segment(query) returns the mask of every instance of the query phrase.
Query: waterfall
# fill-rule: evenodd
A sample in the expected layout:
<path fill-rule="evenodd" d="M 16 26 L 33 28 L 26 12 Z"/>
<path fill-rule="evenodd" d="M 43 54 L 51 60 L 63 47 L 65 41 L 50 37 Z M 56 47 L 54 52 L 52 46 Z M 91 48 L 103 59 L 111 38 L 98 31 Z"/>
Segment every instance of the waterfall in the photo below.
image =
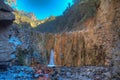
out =
<path fill-rule="evenodd" d="M 50 57 L 50 61 L 48 65 L 48 67 L 54 67 L 55 66 L 54 61 L 54 50 L 51 50 Z"/>

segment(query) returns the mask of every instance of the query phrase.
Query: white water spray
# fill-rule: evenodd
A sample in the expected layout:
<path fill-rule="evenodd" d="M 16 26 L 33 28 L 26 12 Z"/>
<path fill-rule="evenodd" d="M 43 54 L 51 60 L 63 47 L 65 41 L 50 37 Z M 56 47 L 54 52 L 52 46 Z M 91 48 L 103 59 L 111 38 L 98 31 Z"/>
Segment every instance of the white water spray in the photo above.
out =
<path fill-rule="evenodd" d="M 54 67 L 55 66 L 54 61 L 54 50 L 51 50 L 50 57 L 50 61 L 48 65 L 48 67 Z"/>

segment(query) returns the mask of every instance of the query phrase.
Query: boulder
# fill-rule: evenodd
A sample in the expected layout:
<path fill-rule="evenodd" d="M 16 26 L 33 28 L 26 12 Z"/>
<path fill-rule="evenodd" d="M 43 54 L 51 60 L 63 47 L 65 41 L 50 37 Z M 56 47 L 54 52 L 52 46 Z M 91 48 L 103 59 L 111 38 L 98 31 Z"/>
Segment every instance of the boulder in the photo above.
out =
<path fill-rule="evenodd" d="M 0 27 L 3 28 L 8 26 L 12 24 L 15 19 L 15 17 L 13 13 L 9 12 L 4 12 L 0 11 Z"/>
<path fill-rule="evenodd" d="M 3 2 L 3 0 L 0 0 L 0 26 L 1 28 L 6 27 L 12 24 L 15 19 L 15 17 L 13 13 L 12 14 L 13 9 Z"/>
<path fill-rule="evenodd" d="M 5 65 L 9 65 L 10 63 L 14 58 L 13 55 L 15 54 L 13 54 L 15 50 L 12 44 L 10 43 L 9 42 L 9 36 L 10 34 L 9 29 L 11 28 L 6 28 L 6 30 L 0 30 L 0 65 L 3 65 L 1 66 Z"/>
<path fill-rule="evenodd" d="M 15 20 L 15 18 L 14 14 L 10 12 L 6 12 L 0 11 L 0 21 L 5 21 L 6 20 L 11 21 Z"/>

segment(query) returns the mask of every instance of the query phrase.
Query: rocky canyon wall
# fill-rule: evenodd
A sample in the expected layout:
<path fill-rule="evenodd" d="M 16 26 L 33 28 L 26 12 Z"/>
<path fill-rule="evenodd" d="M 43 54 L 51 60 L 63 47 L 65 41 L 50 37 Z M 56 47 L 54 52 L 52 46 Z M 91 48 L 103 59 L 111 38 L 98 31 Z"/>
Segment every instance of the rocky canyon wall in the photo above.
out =
<path fill-rule="evenodd" d="M 120 12 L 119 14 L 120 8 L 120 0 L 101 0 L 100 3 L 100 5 L 97 10 L 96 16 L 88 19 L 82 24 L 86 27 L 83 30 L 79 31 L 69 32 L 58 34 L 54 34 L 48 33 L 44 34 L 34 33 L 32 31 L 33 41 L 33 45 L 40 51 L 39 54 L 41 54 L 46 60 L 45 64 L 49 62 L 50 50 L 53 49 L 54 49 L 55 55 L 54 54 L 55 60 L 55 64 L 58 65 L 74 66 L 91 65 L 107 65 L 111 66 L 112 74 L 114 71 L 114 73 L 118 72 L 119 74 L 119 57 L 120 51 L 119 53 L 120 47 L 120 38 L 119 27 L 120 25 L 119 20 Z"/>
<path fill-rule="evenodd" d="M 59 66 L 80 66 L 91 65 L 98 66 L 102 65 L 105 66 L 109 65 L 111 69 L 111 73 L 114 74 L 113 77 L 117 75 L 117 78 L 120 72 L 119 69 L 120 63 L 120 22 L 119 24 L 120 18 L 120 0 L 100 0 L 100 5 L 97 10 L 96 14 L 97 15 L 86 20 L 83 24 L 78 26 L 84 26 L 84 29 L 80 31 L 67 32 L 58 34 L 46 33 L 41 33 L 33 31 L 21 29 L 16 27 L 18 26 L 14 24 L 14 25 L 11 26 L 7 25 L 2 25 L 7 22 L 9 23 L 7 24 L 11 24 L 14 19 L 14 16 L 8 8 L 4 7 L 0 7 L 0 9 L 1 13 L 7 13 L 5 14 L 8 16 L 13 15 L 13 17 L 7 19 L 7 17 L 4 18 L 2 14 L 0 14 L 0 28 L 1 26 L 0 35 L 0 55 L 4 53 L 5 54 L 11 54 L 15 52 L 18 53 L 18 54 L 18 58 L 20 58 L 20 60 L 25 59 L 26 63 L 30 62 L 30 64 L 35 64 L 39 63 L 47 65 L 49 63 L 50 53 L 50 52 L 53 48 L 54 52 L 55 64 Z M 21 46 L 16 50 L 14 47 L 19 43 L 23 45 L 19 45 Z M 27 53 L 26 57 L 22 56 L 24 55 L 22 53 Z M 1 2 L 0 5 L 4 5 Z M 27 58 L 31 58 L 28 61 Z M 6 27 L 4 29 L 4 26 L 8 26 Z M 22 54 L 23 55 L 19 55 L 20 54 Z"/>
<path fill-rule="evenodd" d="M 34 32 L 32 35 L 34 40 L 33 41 L 33 46 L 35 46 L 40 55 L 44 56 L 44 59 L 46 59 L 48 65 L 50 55 L 50 51 L 53 49 L 55 54 L 54 56 L 55 60 L 55 64 L 59 66 L 59 65 L 62 66 L 76 66 L 93 65 L 107 65 L 105 64 L 106 60 L 106 53 L 103 45 L 98 45 L 96 42 L 95 38 L 91 36 L 93 35 L 92 29 L 91 31 L 87 31 L 86 31 L 82 30 L 84 31 L 68 32 L 61 34 L 49 34 L 51 33 L 46 34 L 42 34 L 36 33 Z M 90 34 L 88 33 L 90 32 Z"/>
<path fill-rule="evenodd" d="M 46 33 L 42 33 L 31 31 L 27 32 L 30 33 L 25 35 L 28 35 L 28 38 L 25 38 L 26 40 L 22 40 L 26 43 L 27 42 L 30 44 L 33 50 L 32 56 L 36 56 L 34 57 L 32 57 L 32 59 L 31 63 L 34 64 L 39 62 L 39 63 L 47 65 L 49 62 L 50 55 L 50 51 L 53 49 L 55 54 L 54 56 L 55 60 L 55 64 L 59 66 L 74 66 L 93 65 L 97 66 L 101 65 L 105 65 L 103 66 L 109 65 L 111 69 L 111 73 L 115 75 L 112 76 L 118 76 L 119 72 L 120 74 L 119 67 L 120 49 L 120 22 L 119 24 L 120 18 L 120 0 L 100 0 L 100 5 L 97 10 L 96 14 L 97 15 L 88 19 L 81 25 L 79 26 L 84 26 L 84 29 L 80 31 L 67 32 L 58 34 Z M 28 39 L 30 40 L 28 41 L 26 41 Z"/>
<path fill-rule="evenodd" d="M 7 65 L 10 61 L 14 59 L 13 54 L 14 56 L 13 52 L 14 54 L 14 49 L 11 47 L 14 46 L 10 43 L 9 42 L 9 38 L 12 33 L 11 34 L 11 30 L 10 26 L 15 18 L 15 17 L 12 13 L 13 9 L 12 11 L 12 7 L 11 9 L 8 5 L 4 4 L 5 3 L 1 0 L 0 1 L 0 65 Z"/>

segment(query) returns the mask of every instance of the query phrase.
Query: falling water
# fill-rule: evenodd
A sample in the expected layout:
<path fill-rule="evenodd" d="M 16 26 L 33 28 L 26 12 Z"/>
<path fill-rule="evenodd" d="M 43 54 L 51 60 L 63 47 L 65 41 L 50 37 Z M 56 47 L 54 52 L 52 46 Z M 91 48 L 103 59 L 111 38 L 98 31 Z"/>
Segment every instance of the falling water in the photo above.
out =
<path fill-rule="evenodd" d="M 54 50 L 51 50 L 50 57 L 50 61 L 48 65 L 48 67 L 54 67 L 55 66 L 54 61 Z"/>

